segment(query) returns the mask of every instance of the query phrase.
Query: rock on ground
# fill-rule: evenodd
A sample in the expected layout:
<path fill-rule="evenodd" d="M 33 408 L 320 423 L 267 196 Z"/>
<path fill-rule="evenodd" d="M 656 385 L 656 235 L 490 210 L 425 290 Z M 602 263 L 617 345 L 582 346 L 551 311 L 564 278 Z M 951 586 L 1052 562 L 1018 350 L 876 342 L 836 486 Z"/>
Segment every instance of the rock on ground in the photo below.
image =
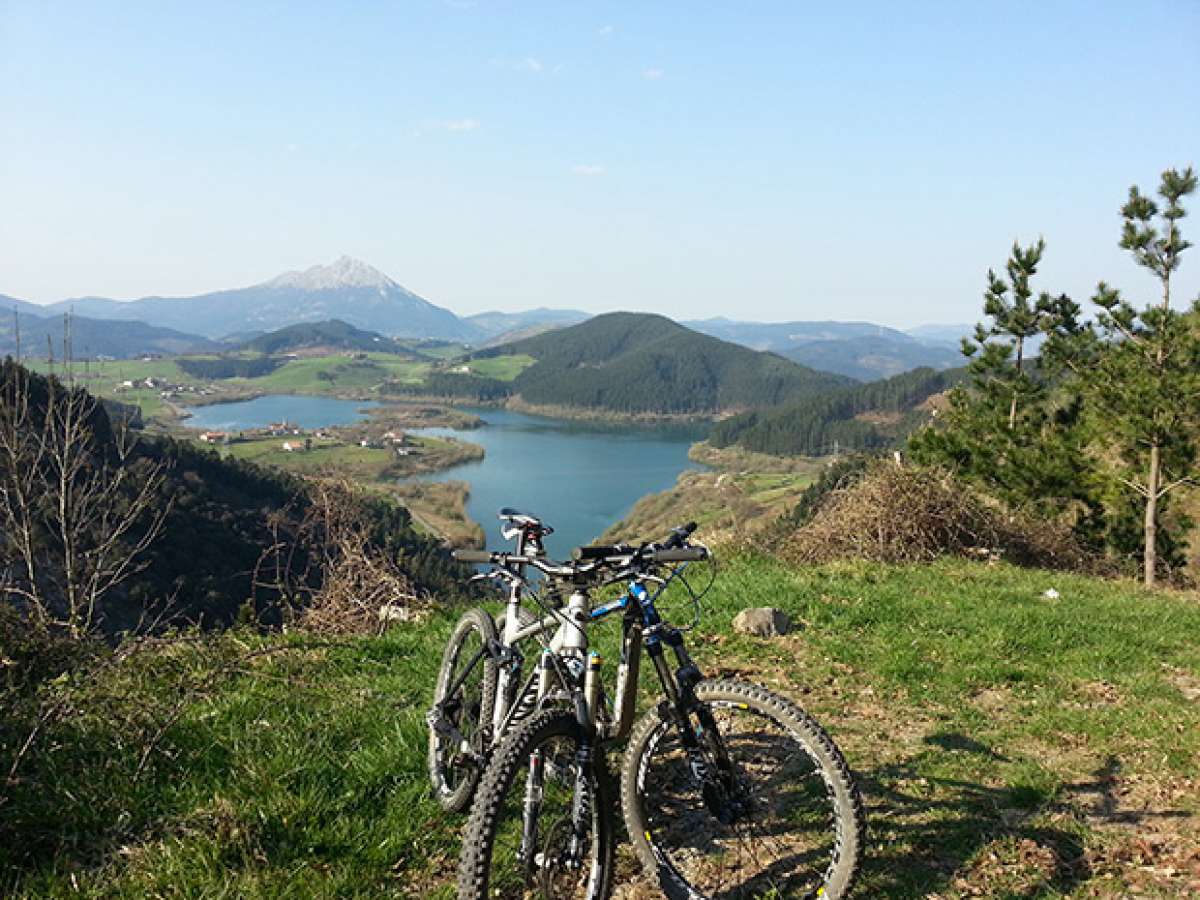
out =
<path fill-rule="evenodd" d="M 793 629 L 788 615 L 777 608 L 767 607 L 745 609 L 738 613 L 733 622 L 733 630 L 746 634 L 750 634 L 765 637 L 772 637 L 786 634 Z"/>

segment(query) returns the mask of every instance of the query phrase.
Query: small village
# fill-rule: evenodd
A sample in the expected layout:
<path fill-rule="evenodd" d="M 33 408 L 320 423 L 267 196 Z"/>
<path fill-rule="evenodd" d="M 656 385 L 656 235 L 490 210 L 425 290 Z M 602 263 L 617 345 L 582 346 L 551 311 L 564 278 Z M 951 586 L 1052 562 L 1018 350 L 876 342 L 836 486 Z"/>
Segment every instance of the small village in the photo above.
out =
<path fill-rule="evenodd" d="M 370 434 L 370 430 L 361 427 L 342 429 L 327 428 L 308 430 L 289 422 L 283 421 L 271 423 L 264 428 L 239 430 L 235 432 L 220 430 L 206 430 L 199 433 L 198 440 L 209 445 L 227 445 L 280 439 L 277 449 L 287 453 L 312 451 L 316 446 L 326 447 L 337 446 L 356 447 L 368 450 L 391 450 L 396 457 L 401 458 L 418 455 L 422 450 L 404 431 L 388 430 L 377 436 Z"/>
<path fill-rule="evenodd" d="M 216 396 L 223 392 L 211 386 L 190 384 L 179 384 L 170 382 L 166 379 L 154 377 L 147 377 L 142 379 L 125 379 L 116 384 L 114 390 L 117 394 L 133 391 L 151 390 L 156 391 L 161 399 L 169 401 L 187 396 L 191 397 L 204 396 Z"/>

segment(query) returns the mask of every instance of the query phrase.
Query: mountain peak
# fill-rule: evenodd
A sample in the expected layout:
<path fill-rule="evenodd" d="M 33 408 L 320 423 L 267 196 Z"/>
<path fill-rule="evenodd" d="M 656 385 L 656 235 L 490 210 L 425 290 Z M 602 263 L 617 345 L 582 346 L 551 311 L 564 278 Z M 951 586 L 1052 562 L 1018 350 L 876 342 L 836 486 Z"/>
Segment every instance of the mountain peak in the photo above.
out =
<path fill-rule="evenodd" d="M 386 288 L 397 287 L 396 283 L 382 272 L 359 260 L 343 255 L 329 265 L 317 265 L 301 271 L 287 272 L 267 282 L 267 286 L 292 288 L 311 291 L 335 289 L 345 287 L 365 287 Z"/>

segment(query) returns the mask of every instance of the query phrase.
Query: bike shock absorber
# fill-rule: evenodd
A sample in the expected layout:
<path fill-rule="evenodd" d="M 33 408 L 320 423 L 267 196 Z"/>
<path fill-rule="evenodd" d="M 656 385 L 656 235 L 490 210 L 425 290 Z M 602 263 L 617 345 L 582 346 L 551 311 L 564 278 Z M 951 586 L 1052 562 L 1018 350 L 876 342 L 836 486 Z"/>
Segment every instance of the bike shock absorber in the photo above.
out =
<path fill-rule="evenodd" d="M 538 686 L 535 679 L 530 679 L 526 685 L 524 690 L 517 699 L 511 717 L 511 722 L 520 722 L 533 712 L 536 706 L 538 698 Z"/>
<path fill-rule="evenodd" d="M 594 725 L 598 720 L 600 713 L 600 700 L 601 682 L 600 673 L 603 663 L 603 658 L 597 653 L 593 651 L 588 656 L 584 680 L 584 697 L 589 721 Z"/>

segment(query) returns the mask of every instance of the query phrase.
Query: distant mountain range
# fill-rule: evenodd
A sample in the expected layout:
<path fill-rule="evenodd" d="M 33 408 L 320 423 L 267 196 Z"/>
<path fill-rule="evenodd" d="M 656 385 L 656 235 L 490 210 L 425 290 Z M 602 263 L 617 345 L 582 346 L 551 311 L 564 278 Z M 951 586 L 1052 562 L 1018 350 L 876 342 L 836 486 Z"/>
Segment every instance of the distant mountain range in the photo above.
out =
<path fill-rule="evenodd" d="M 930 343 L 943 343 L 956 349 L 960 347 L 963 338 L 974 335 L 976 326 L 970 322 L 960 324 L 927 324 L 908 329 L 907 333 L 922 341 Z M 1045 337 L 1039 333 L 1026 339 L 1025 346 L 1027 352 L 1036 353 L 1044 343 Z"/>
<path fill-rule="evenodd" d="M 67 340 L 70 354 L 73 358 L 92 358 L 104 356 L 126 358 L 149 354 L 170 355 L 193 352 L 208 352 L 221 348 L 218 344 L 203 337 L 147 324 L 141 321 L 111 321 L 76 315 L 71 317 L 68 331 L 63 314 L 47 313 L 46 308 L 0 295 L 0 356 L 16 354 L 19 339 L 22 356 L 45 356 L 49 353 L 60 359 L 67 355 Z"/>
<path fill-rule="evenodd" d="M 237 347 L 281 328 L 334 321 L 373 335 L 365 339 L 378 346 L 377 338 L 439 340 L 486 349 L 583 323 L 591 317 L 581 310 L 540 308 L 521 312 L 492 311 L 461 317 L 404 288 L 381 271 L 345 255 L 334 262 L 284 274 L 253 286 L 178 298 L 150 297 L 125 302 L 99 297 L 82 297 L 41 306 L 0 295 L 0 352 L 11 352 L 11 318 L 6 312 L 15 308 L 25 322 L 23 346 L 41 354 L 47 333 L 61 341 L 61 314 L 71 310 L 75 317 L 75 355 L 128 355 L 219 349 Z M 804 366 L 868 382 L 924 366 L 940 369 L 962 364 L 958 340 L 973 329 L 973 325 L 923 326 L 907 332 L 863 322 L 813 321 L 759 323 L 719 318 L 682 323 L 695 331 L 752 349 L 776 353 Z"/>
<path fill-rule="evenodd" d="M 479 332 L 483 339 L 478 342 L 482 347 L 509 342 L 555 329 L 577 324 L 590 318 L 592 314 L 577 310 L 560 310 L 545 308 L 538 308 L 527 312 L 509 313 L 497 311 L 485 312 L 469 316 L 464 320 Z"/>
<path fill-rule="evenodd" d="M 920 367 L 940 369 L 960 365 L 963 359 L 955 341 L 951 343 L 935 339 L 923 340 L 908 333 L 871 323 L 827 321 L 800 321 L 780 323 L 756 323 L 718 318 L 682 323 L 698 331 L 759 350 L 774 352 L 814 369 L 845 375 L 860 381 L 872 381 Z"/>
<path fill-rule="evenodd" d="M 152 325 L 193 332 L 215 340 L 235 332 L 270 331 L 293 324 L 341 319 L 354 326 L 396 337 L 430 337 L 467 341 L 477 334 L 454 314 L 405 289 L 384 274 L 361 262 L 344 256 L 332 264 L 284 274 L 257 285 L 181 298 L 150 297 L 126 302 L 90 296 L 62 301 L 47 307 L 52 311 L 73 310 L 76 314 L 96 318 L 143 321 Z"/>

